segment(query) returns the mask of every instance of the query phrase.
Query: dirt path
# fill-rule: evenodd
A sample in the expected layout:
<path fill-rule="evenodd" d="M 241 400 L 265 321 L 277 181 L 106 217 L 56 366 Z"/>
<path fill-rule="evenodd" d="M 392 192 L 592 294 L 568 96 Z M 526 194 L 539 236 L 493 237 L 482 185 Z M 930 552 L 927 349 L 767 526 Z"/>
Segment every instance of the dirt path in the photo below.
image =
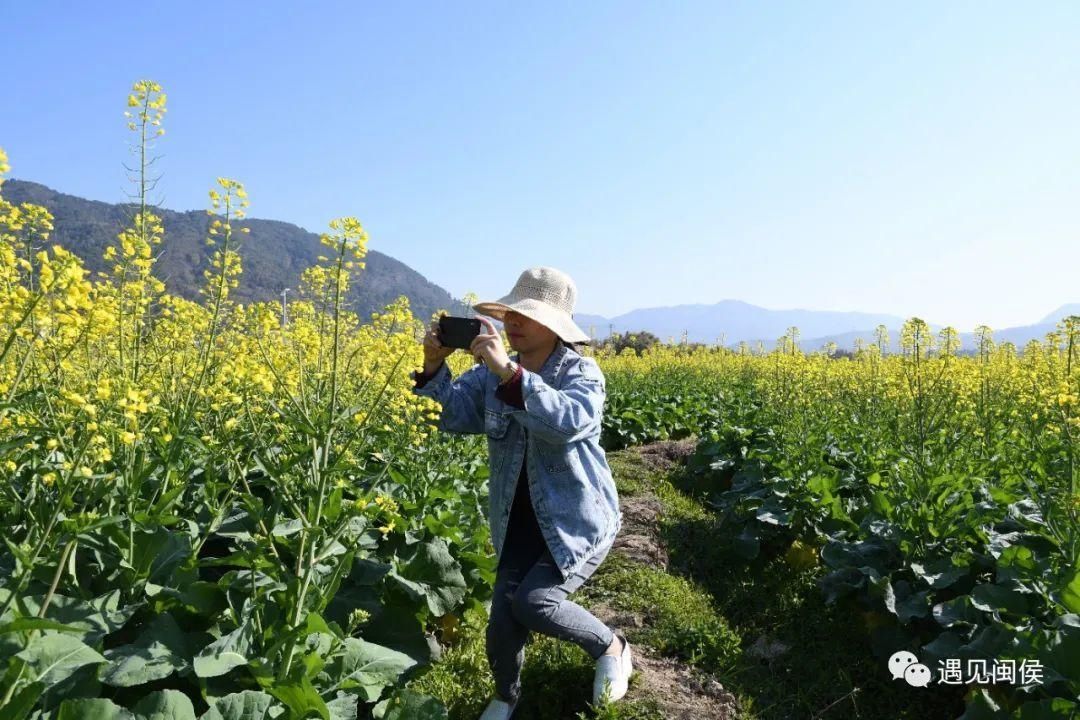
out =
<path fill-rule="evenodd" d="M 725 720 L 735 717 L 736 699 L 715 678 L 680 660 L 659 655 L 646 646 L 631 643 L 635 675 L 641 673 L 631 684 L 626 699 L 654 700 L 670 720 Z M 663 504 L 646 486 L 639 492 L 619 497 L 623 516 L 623 527 L 611 551 L 635 562 L 667 571 L 668 553 L 661 540 L 658 518 L 663 511 Z M 667 441 L 632 448 L 649 471 L 667 472 L 693 451 L 693 441 Z M 642 628 L 650 620 L 638 613 L 620 612 L 600 603 L 590 610 L 602 621 L 614 628 Z"/>

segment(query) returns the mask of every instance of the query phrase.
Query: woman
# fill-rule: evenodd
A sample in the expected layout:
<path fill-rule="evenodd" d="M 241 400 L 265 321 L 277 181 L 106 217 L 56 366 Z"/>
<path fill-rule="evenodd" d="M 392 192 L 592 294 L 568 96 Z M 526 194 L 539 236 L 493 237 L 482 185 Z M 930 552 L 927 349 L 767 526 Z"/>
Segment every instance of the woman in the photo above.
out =
<path fill-rule="evenodd" d="M 492 541 L 499 560 L 487 632 L 487 653 L 497 691 L 480 720 L 508 720 L 517 706 L 521 691 L 520 676 L 528 634 L 532 630 L 576 643 L 597 661 L 592 702 L 623 697 L 632 668 L 628 641 L 567 597 L 587 580 L 607 555 L 622 524 L 617 493 L 603 449 L 599 444 L 606 381 L 594 359 L 580 355 L 571 345 L 590 339 L 571 319 L 577 292 L 571 277 L 553 268 L 537 267 L 523 271 L 511 292 L 498 301 L 475 304 L 475 311 L 502 320 L 516 358 L 510 359 L 492 322 L 480 317 L 486 329 L 473 340 L 469 352 L 481 362 L 453 381 L 444 360 L 455 350 L 440 344 L 435 321 L 424 338 L 424 372 L 411 375 L 416 381 L 415 393 L 435 398 L 443 405 L 438 428 L 451 433 L 486 433 L 490 455 L 489 514 Z"/>

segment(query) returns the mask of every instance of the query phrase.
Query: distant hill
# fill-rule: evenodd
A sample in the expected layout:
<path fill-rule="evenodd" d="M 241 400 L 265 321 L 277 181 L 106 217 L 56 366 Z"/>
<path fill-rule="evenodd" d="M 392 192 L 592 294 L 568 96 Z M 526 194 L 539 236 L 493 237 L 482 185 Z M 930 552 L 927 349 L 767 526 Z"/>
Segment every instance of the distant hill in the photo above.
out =
<path fill-rule="evenodd" d="M 234 223 L 234 227 L 250 227 L 250 234 L 241 235 L 240 253 L 244 271 L 232 296 L 243 303 L 281 299 L 282 290 L 290 288 L 289 300 L 294 299 L 302 270 L 317 263 L 317 255 L 328 255 L 328 249 L 319 242 L 318 235 L 290 223 L 260 219 L 245 219 Z M 54 215 L 54 230 L 49 240 L 81 256 L 93 279 L 108 269 L 101 256 L 107 246 L 115 243 L 117 233 L 130 224 L 129 218 L 139 206 L 131 204 L 111 204 L 63 194 L 35 182 L 7 179 L 2 186 L 3 197 L 11 203 L 29 202 L 46 207 Z M 364 260 L 366 268 L 353 278 L 345 302 L 365 320 L 402 295 L 408 296 L 413 314 L 426 323 L 440 307 L 460 314 L 461 305 L 450 294 L 398 260 L 371 249 Z M 204 283 L 202 274 L 214 249 L 205 245 L 210 217 L 205 210 L 181 212 L 157 208 L 153 211 L 162 219 L 165 231 L 163 241 L 154 251 L 161 254 L 153 271 L 170 293 L 195 301 L 203 300 L 196 290 Z"/>
<path fill-rule="evenodd" d="M 1065 304 L 1043 318 L 1038 322 L 1045 324 L 1055 325 L 1064 318 L 1071 315 L 1080 316 L 1080 303 Z"/>
<path fill-rule="evenodd" d="M 759 340 L 770 350 L 792 325 L 799 328 L 801 348 L 805 351 L 817 350 L 830 341 L 842 349 L 853 349 L 857 338 L 873 343 L 876 326 L 883 325 L 889 330 L 892 351 L 899 351 L 899 332 L 906 318 L 893 315 L 861 312 L 816 311 L 803 309 L 771 310 L 729 298 L 714 304 L 695 304 L 637 309 L 613 318 L 578 312 L 573 321 L 598 340 L 614 333 L 649 331 L 664 341 L 673 338 L 677 343 L 685 330 L 689 341 L 715 344 L 722 335 L 725 346 L 734 347 L 743 340 L 754 346 Z M 244 271 L 234 295 L 241 302 L 280 300 L 283 288 L 298 289 L 300 273 L 328 252 L 315 234 L 292 224 L 273 220 L 247 219 L 236 223 L 237 227 L 250 227 L 250 234 L 242 236 L 240 248 Z M 38 183 L 9 179 L 3 184 L 3 197 L 14 203 L 29 202 L 47 207 L 55 218 L 51 240 L 80 255 L 93 277 L 107 269 L 101 255 L 127 225 L 137 205 L 98 202 L 60 193 Z M 345 301 L 365 320 L 401 295 L 408 296 L 413 314 L 425 322 L 440 308 L 458 316 L 468 313 L 461 301 L 399 261 L 377 251 L 368 250 L 365 270 L 355 277 Z M 197 292 L 211 253 L 205 242 L 210 218 L 205 210 L 182 212 L 154 209 L 164 222 L 165 234 L 155 272 L 170 292 L 193 301 L 202 300 Z M 1080 303 L 1065 304 L 1032 325 L 994 330 L 995 342 L 1011 341 L 1019 348 L 1032 339 L 1043 339 L 1064 316 L 1080 313 Z M 962 351 L 975 348 L 974 333 L 961 333 Z M 926 320 L 935 334 L 943 326 Z"/>
<path fill-rule="evenodd" d="M 743 340 L 754 345 L 760 338 L 770 350 L 791 325 L 798 327 L 801 339 L 823 335 L 856 332 L 867 329 L 871 332 L 880 324 L 899 330 L 905 319 L 894 315 L 854 312 L 816 311 L 800 309 L 788 310 L 770 310 L 741 301 L 728 299 L 714 304 L 695 304 L 639 309 L 611 318 L 595 315 L 579 315 L 574 320 L 588 333 L 590 324 L 595 327 L 595 335 L 599 340 L 613 333 L 647 330 L 666 342 L 669 337 L 678 341 L 686 330 L 688 341 L 715 344 L 722 335 L 725 346 L 734 346 Z M 801 340 L 800 345 L 807 348 L 806 340 Z"/>
<path fill-rule="evenodd" d="M 1038 322 L 1030 325 L 1002 328 L 991 328 L 993 341 L 997 344 L 1009 342 L 1016 346 L 1018 350 L 1032 340 L 1043 341 L 1048 333 L 1056 331 L 1058 322 L 1070 315 L 1080 315 L 1080 304 L 1067 304 L 1050 313 Z M 830 341 L 837 343 L 838 348 L 854 349 L 856 338 L 861 338 L 868 344 L 875 341 L 873 330 L 868 331 L 837 334 L 813 338 L 799 345 L 805 350 L 812 350 L 820 348 Z M 974 332 L 959 333 L 960 353 L 973 352 L 977 349 L 978 338 Z M 899 328 L 895 333 L 890 327 L 890 347 L 892 352 L 900 352 Z M 942 327 L 931 324 L 931 328 L 936 332 Z"/>
<path fill-rule="evenodd" d="M 725 347 L 736 347 L 742 340 L 754 347 L 760 340 L 769 351 L 792 325 L 799 329 L 799 347 L 806 352 L 816 350 L 833 341 L 839 349 L 853 350 L 858 337 L 868 344 L 876 341 L 875 332 L 878 325 L 884 325 L 889 332 L 890 352 L 900 352 L 900 331 L 907 318 L 891 315 L 854 312 L 795 310 L 772 310 L 734 300 L 726 300 L 712 305 L 701 304 L 639 309 L 614 317 L 580 314 L 574 320 L 588 333 L 592 327 L 596 339 L 603 339 L 611 333 L 649 331 L 665 342 L 672 337 L 677 343 L 686 329 L 689 342 L 716 344 L 722 335 Z M 1080 314 L 1080 304 L 1063 305 L 1036 324 L 1009 328 L 992 328 L 995 343 L 1011 342 L 1020 348 L 1032 339 L 1044 340 L 1046 334 L 1056 329 L 1056 323 L 1069 314 Z M 961 352 L 975 349 L 975 333 L 960 333 Z M 945 325 L 926 321 L 936 335 Z"/>

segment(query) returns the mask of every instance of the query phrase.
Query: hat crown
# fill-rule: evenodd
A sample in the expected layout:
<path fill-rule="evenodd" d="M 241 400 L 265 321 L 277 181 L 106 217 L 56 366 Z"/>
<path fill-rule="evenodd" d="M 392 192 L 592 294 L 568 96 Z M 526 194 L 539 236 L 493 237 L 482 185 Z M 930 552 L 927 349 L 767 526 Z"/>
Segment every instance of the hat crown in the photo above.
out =
<path fill-rule="evenodd" d="M 576 286 L 568 275 L 554 268 L 546 267 L 536 267 L 528 269 L 521 273 L 510 294 L 515 299 L 533 299 L 545 303 L 562 311 L 572 315 L 576 302 Z"/>
<path fill-rule="evenodd" d="M 541 266 L 528 269 L 522 272 L 510 293 L 496 301 L 476 303 L 472 308 L 480 313 L 486 314 L 503 321 L 507 312 L 514 311 L 554 331 L 564 342 L 579 343 L 589 343 L 589 337 L 572 319 L 577 297 L 577 288 L 568 274 L 554 268 Z"/>

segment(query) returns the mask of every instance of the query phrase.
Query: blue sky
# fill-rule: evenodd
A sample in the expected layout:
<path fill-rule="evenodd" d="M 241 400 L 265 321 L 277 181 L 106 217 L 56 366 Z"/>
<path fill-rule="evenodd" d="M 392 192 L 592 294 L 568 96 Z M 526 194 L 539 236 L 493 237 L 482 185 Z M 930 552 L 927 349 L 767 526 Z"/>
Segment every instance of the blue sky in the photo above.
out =
<path fill-rule="evenodd" d="M 612 316 L 636 308 L 737 299 L 766 307 L 885 312 L 971 329 L 980 322 L 997 328 L 1033 322 L 1060 305 L 1080 299 L 1080 3 L 796 2 L 298 3 L 30 3 L 1 0 L 0 61 L 7 70 L 0 133 L 14 176 L 108 203 L 125 201 L 128 132 L 122 115 L 129 86 L 140 77 L 157 80 L 168 94 L 167 133 L 158 143 L 159 199 L 171 210 L 203 209 L 218 175 L 246 183 L 252 217 L 281 219 L 321 233 L 335 216 L 355 215 L 370 233 L 369 247 L 397 258 L 454 294 L 496 299 L 531 265 L 551 265 L 570 273 L 579 289 L 578 311 Z"/>

